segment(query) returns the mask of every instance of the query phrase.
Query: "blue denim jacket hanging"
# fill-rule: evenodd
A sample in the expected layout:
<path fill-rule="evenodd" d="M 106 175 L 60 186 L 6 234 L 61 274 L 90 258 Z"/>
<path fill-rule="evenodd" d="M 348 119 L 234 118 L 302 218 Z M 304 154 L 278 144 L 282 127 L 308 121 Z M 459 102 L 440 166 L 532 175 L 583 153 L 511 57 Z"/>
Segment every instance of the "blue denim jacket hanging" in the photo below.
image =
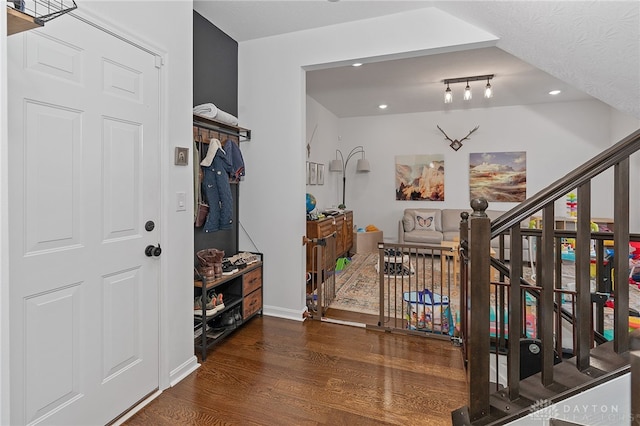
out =
<path fill-rule="evenodd" d="M 220 230 L 231 229 L 233 221 L 233 203 L 229 180 L 229 175 L 233 170 L 231 162 L 222 148 L 218 140 L 212 139 L 209 145 L 209 150 L 215 150 L 212 161 L 210 151 L 201 163 L 204 173 L 203 184 L 203 191 L 209 205 L 209 212 L 203 228 L 204 232 L 214 232 Z M 205 165 L 210 161 L 210 165 Z"/>
<path fill-rule="evenodd" d="M 239 147 L 231 140 L 229 138 L 224 145 L 226 154 L 230 161 L 231 161 L 232 167 L 231 177 L 236 181 L 239 181 L 242 176 L 245 176 L 245 167 L 243 158 Z"/>

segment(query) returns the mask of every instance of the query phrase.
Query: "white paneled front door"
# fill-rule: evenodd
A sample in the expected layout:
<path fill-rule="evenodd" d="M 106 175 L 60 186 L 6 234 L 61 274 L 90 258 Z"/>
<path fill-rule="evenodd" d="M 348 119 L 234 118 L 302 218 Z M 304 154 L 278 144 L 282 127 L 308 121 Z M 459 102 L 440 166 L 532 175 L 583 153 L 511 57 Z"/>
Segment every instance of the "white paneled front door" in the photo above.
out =
<path fill-rule="evenodd" d="M 158 304 L 160 257 L 145 255 L 145 248 L 160 242 L 159 117 L 159 74 L 155 56 L 69 15 L 48 22 L 44 28 L 8 36 L 9 112 L 9 163 L 11 424 L 93 425 L 109 422 L 158 387 Z M 153 230 L 144 229 L 148 220 L 156 223 Z"/>

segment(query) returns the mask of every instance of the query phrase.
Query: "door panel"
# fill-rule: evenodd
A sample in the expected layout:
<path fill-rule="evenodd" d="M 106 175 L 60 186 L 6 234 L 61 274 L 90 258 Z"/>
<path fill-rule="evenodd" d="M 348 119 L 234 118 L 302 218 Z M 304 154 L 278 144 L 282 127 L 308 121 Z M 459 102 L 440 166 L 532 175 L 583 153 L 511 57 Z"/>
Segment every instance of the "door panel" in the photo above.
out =
<path fill-rule="evenodd" d="M 141 361 L 142 353 L 140 343 L 144 341 L 141 334 L 140 320 L 137 315 L 139 305 L 142 299 L 139 269 L 116 273 L 104 278 L 103 283 L 104 316 L 103 343 L 105 350 L 103 366 L 103 382 L 108 380 L 134 364 Z"/>
<path fill-rule="evenodd" d="M 75 362 L 80 352 L 78 326 L 80 322 L 79 314 L 80 284 L 67 287 L 63 287 L 55 291 L 30 297 L 25 300 L 26 336 L 25 355 L 27 368 L 25 393 L 28 395 L 26 409 L 26 422 L 30 423 L 48 413 L 60 408 L 81 396 L 79 363 Z M 40 378 L 54 375 L 51 386 L 39 386 Z"/>
<path fill-rule="evenodd" d="M 134 236 L 139 237 L 142 230 L 140 213 L 142 176 L 140 164 L 142 157 L 142 126 L 138 123 L 128 123 L 110 118 L 103 118 L 102 127 L 104 131 L 102 138 L 104 142 L 104 155 L 102 168 L 104 176 L 104 219 L 105 240 Z"/>
<path fill-rule="evenodd" d="M 147 219 L 159 223 L 159 74 L 154 56 L 69 15 L 48 23 L 44 28 L 8 37 L 9 101 L 9 179 L 11 344 L 11 424 L 51 424 L 80 425 L 108 423 L 158 387 L 158 304 L 160 259 L 146 257 L 144 247 L 160 242 L 160 225 L 151 232 L 143 230 Z"/>
<path fill-rule="evenodd" d="M 78 83 L 83 81 L 82 65 L 83 61 L 83 50 L 79 47 L 49 36 L 43 31 L 35 31 L 24 34 L 24 42 L 26 45 L 24 56 L 26 68 L 32 70 L 55 77 Z"/>
<path fill-rule="evenodd" d="M 79 244 L 80 231 L 79 224 L 80 179 L 73 179 L 80 175 L 81 130 L 82 119 L 80 111 L 68 109 L 60 105 L 45 104 L 27 100 L 25 104 L 25 122 L 26 136 L 24 140 L 24 158 L 30 159 L 25 165 L 25 222 L 26 254 L 32 254 L 46 250 L 59 249 Z"/>

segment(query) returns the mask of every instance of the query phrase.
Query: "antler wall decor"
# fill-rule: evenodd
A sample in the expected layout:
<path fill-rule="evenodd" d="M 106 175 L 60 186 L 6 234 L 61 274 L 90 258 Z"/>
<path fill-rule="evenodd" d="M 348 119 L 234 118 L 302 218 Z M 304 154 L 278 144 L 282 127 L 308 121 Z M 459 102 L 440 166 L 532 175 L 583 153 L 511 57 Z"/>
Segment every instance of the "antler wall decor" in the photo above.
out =
<path fill-rule="evenodd" d="M 448 137 L 448 136 L 437 124 L 437 128 L 444 134 L 446 140 L 450 141 L 451 142 L 450 147 L 456 151 L 460 149 L 461 146 L 462 148 L 462 141 L 463 141 L 470 138 L 468 137 L 479 128 L 479 125 L 477 126 L 473 129 L 463 138 L 459 140 L 455 139 L 455 141 Z"/>

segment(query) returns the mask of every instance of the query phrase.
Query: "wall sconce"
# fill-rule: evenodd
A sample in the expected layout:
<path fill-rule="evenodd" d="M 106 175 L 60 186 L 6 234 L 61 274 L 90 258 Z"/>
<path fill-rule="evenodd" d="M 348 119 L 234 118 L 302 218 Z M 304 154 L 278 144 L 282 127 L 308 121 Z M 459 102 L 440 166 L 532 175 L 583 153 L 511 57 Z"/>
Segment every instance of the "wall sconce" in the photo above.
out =
<path fill-rule="evenodd" d="M 342 208 L 346 208 L 345 201 L 346 176 L 345 172 L 350 159 L 357 154 L 361 154 L 361 158 L 358 159 L 356 167 L 356 172 L 370 172 L 370 166 L 369 162 L 365 157 L 365 152 L 362 146 L 357 146 L 350 151 L 345 160 L 342 152 L 338 149 L 336 149 L 336 158 L 329 163 L 329 171 L 334 172 L 342 172 L 343 187 L 342 196 Z M 337 158 L 339 154 L 340 158 Z"/>
<path fill-rule="evenodd" d="M 472 100 L 472 92 L 470 87 L 469 82 L 478 81 L 482 81 L 486 80 L 487 82 L 484 93 L 484 97 L 488 99 L 492 97 L 493 95 L 492 87 L 489 81 L 494 78 L 494 73 L 489 75 L 484 75 L 447 79 L 443 80 L 446 86 L 444 98 L 444 104 L 452 103 L 453 98 L 451 89 L 449 88 L 450 84 L 461 83 L 466 82 L 463 99 L 466 101 Z"/>

